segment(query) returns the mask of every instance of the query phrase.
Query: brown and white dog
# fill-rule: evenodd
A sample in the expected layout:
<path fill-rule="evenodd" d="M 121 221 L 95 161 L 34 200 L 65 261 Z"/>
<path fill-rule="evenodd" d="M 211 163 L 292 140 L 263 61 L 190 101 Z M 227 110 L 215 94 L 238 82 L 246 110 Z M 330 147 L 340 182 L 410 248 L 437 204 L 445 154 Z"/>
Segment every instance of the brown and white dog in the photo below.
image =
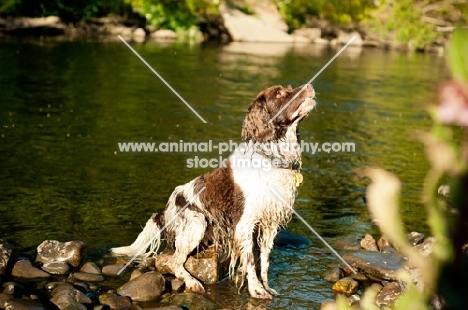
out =
<path fill-rule="evenodd" d="M 184 281 L 187 287 L 195 292 L 204 293 L 204 287 L 183 267 L 191 251 L 213 243 L 220 253 L 225 253 L 230 260 L 230 273 L 232 277 L 237 266 L 236 282 L 240 288 L 247 278 L 249 292 L 252 297 L 270 299 L 278 293 L 268 286 L 269 257 L 277 231 L 290 220 L 298 181 L 303 181 L 299 172 L 301 161 L 301 150 L 298 146 L 297 127 L 300 121 L 306 117 L 315 105 L 314 97 L 315 93 L 311 85 L 304 85 L 297 88 L 274 86 L 260 92 L 250 105 L 243 123 L 242 134 L 243 147 L 239 147 L 226 161 L 224 165 L 185 184 L 176 187 L 169 199 L 163 214 L 154 214 L 148 221 L 143 230 L 133 244 L 129 246 L 111 249 L 114 254 L 131 256 L 139 253 L 154 238 L 153 242 L 147 251 L 146 255 L 156 254 L 163 238 L 175 249 L 170 266 L 176 277 Z M 300 94 L 275 118 L 269 122 L 298 92 Z M 270 165 L 267 170 L 261 163 L 281 163 Z M 261 281 L 256 277 L 258 268 Z"/>

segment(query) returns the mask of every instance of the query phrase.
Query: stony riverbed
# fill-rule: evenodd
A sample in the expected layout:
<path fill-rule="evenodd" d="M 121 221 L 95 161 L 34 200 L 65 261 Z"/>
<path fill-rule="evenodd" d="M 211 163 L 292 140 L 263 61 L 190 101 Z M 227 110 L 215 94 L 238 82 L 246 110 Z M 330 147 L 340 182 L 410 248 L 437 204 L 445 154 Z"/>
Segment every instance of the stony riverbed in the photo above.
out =
<path fill-rule="evenodd" d="M 128 261 L 107 255 L 95 262 L 87 260 L 87 245 L 81 241 L 62 242 L 51 240 L 46 240 L 38 246 L 35 259 L 15 254 L 14 249 L 5 241 L 0 241 L 0 283 L 2 287 L 0 295 L 0 309 L 15 310 L 32 309 L 93 309 L 97 310 L 102 309 L 217 309 L 221 308 L 206 295 L 195 294 L 185 289 L 183 282 L 175 278 L 165 264 L 171 253 L 165 252 L 157 257 L 148 258 L 138 263 L 130 263 L 126 269 L 122 270 Z M 406 268 L 407 259 L 395 250 L 384 235 L 377 241 L 368 233 L 364 238 L 348 239 L 335 242 L 334 246 L 356 273 L 344 264 L 331 265 L 322 275 L 324 279 L 330 282 L 330 291 L 347 296 L 349 304 L 359 307 L 360 297 L 365 288 L 370 287 L 378 292 L 375 302 L 379 307 L 392 307 L 395 301 L 404 289 L 404 283 L 399 282 L 396 277 L 396 271 L 401 268 Z M 213 284 L 224 278 L 227 270 L 225 264 L 218 262 L 216 252 L 210 248 L 189 258 L 185 266 L 192 274 L 207 284 Z M 281 231 L 276 241 L 276 246 L 285 247 L 305 247 L 310 245 L 310 241 L 301 236 L 291 234 L 287 231 Z M 411 243 L 425 256 L 430 255 L 435 238 L 425 238 L 421 233 L 413 232 L 407 235 Z M 419 271 L 415 269 L 411 271 L 415 283 L 421 282 Z"/>

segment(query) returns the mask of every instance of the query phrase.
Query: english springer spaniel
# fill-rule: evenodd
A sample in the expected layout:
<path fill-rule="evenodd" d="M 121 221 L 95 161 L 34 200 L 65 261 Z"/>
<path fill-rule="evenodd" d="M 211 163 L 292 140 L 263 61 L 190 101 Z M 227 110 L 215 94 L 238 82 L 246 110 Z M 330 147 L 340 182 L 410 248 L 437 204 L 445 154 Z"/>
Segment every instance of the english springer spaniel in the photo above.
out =
<path fill-rule="evenodd" d="M 301 151 L 298 143 L 297 128 L 300 121 L 306 118 L 315 105 L 315 93 L 311 85 L 307 84 L 296 88 L 273 86 L 260 92 L 249 107 L 243 123 L 242 134 L 242 147 L 238 147 L 222 166 L 183 185 L 177 186 L 168 201 L 164 213 L 152 215 L 133 245 L 111 249 L 114 254 L 133 256 L 143 250 L 147 250 L 146 255 L 156 254 L 163 238 L 175 249 L 170 266 L 176 277 L 184 281 L 188 289 L 202 294 L 205 288 L 183 267 L 190 253 L 200 246 L 213 244 L 222 255 L 230 259 L 229 269 L 231 278 L 235 274 L 236 283 L 240 289 L 247 278 L 250 296 L 257 298 L 270 299 L 278 293 L 268 285 L 269 257 L 277 231 L 290 220 L 297 187 L 302 181 L 302 176 L 299 172 L 301 165 Z M 148 250 L 143 249 L 154 239 Z M 257 277 L 257 267 L 261 280 Z"/>

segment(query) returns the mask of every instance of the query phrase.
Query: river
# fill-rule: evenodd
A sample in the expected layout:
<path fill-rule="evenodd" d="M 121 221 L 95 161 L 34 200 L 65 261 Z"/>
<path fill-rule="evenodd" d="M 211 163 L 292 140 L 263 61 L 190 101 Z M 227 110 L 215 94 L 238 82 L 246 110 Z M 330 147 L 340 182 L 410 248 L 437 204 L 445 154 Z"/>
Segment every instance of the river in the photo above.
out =
<path fill-rule="evenodd" d="M 299 45 L 236 43 L 222 46 L 182 43 L 156 43 L 132 44 L 135 50 L 206 120 L 206 125 L 178 98 L 121 42 L 59 42 L 54 40 L 4 39 L 0 39 L 0 237 L 12 244 L 16 251 L 32 254 L 39 243 L 46 239 L 81 240 L 88 244 L 92 257 L 100 257 L 109 247 L 130 244 L 151 214 L 164 208 L 167 199 L 174 187 L 212 169 L 187 167 L 188 160 L 195 158 L 219 158 L 218 151 L 206 152 L 120 152 L 118 142 L 207 142 L 215 145 L 230 141 L 239 142 L 241 126 L 248 104 L 262 89 L 276 84 L 298 86 L 307 82 L 335 55 L 337 49 L 313 45 Z M 424 108 L 435 101 L 436 83 L 448 77 L 444 57 L 427 54 L 413 54 L 349 47 L 313 81 L 318 104 L 309 117 L 301 123 L 301 139 L 324 147 L 321 152 L 303 154 L 304 184 L 299 188 L 295 208 L 328 242 L 370 233 L 378 237 L 378 229 L 372 224 L 363 199 L 368 181 L 358 177 L 356 171 L 367 166 L 378 166 L 394 172 L 402 181 L 401 213 L 408 229 L 427 233 L 424 208 L 420 200 L 422 182 L 428 168 L 423 145 L 417 139 L 417 133 L 430 129 L 431 120 Z M 339 262 L 297 218 L 293 218 L 288 227 L 290 231 L 308 237 L 314 245 L 301 249 L 273 249 L 269 284 L 282 294 L 264 306 L 270 309 L 316 309 L 323 302 L 334 298 L 330 285 L 319 276 L 330 264 Z M 240 308 L 249 302 L 246 293 L 238 296 L 232 282 L 224 281 L 218 285 L 208 286 L 207 291 L 222 307 Z M 355 144 L 351 152 L 327 150 L 327 142 L 337 150 L 344 142 Z"/>

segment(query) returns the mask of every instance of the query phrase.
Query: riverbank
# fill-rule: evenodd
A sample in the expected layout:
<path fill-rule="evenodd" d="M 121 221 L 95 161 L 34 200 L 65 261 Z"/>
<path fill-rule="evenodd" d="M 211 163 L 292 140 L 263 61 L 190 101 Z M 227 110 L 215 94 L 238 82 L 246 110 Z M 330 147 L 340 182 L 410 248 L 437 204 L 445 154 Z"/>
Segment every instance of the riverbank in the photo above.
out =
<path fill-rule="evenodd" d="M 358 23 L 354 22 L 343 26 L 326 19 L 311 18 L 301 28 L 290 29 L 280 13 L 277 6 L 273 2 L 264 1 L 251 3 L 248 13 L 237 7 L 223 2 L 219 4 L 217 14 L 206 15 L 200 16 L 197 26 L 186 28 L 181 28 L 176 31 L 170 29 L 158 28 L 152 25 L 144 18 L 125 18 L 117 16 L 97 18 L 92 18 L 76 23 L 66 23 L 56 16 L 36 18 L 18 17 L 0 18 L 0 35 L 7 36 L 39 36 L 44 37 L 51 36 L 64 40 L 82 40 L 91 39 L 107 41 L 114 40 L 120 35 L 125 39 L 137 42 L 154 41 L 186 41 L 201 42 L 214 41 L 223 43 L 230 42 L 301 43 L 309 43 L 327 46 L 344 45 L 354 36 L 353 45 L 387 49 L 404 50 L 413 50 L 423 52 L 434 52 L 442 54 L 454 28 L 450 22 L 439 20 L 437 25 L 431 30 L 424 29 L 405 41 L 401 39 L 397 29 L 385 29 L 385 25 L 376 23 L 376 19 L 389 23 L 389 16 L 384 16 L 378 10 L 374 12 L 375 18 Z M 437 9 L 433 6 L 424 11 L 430 13 Z M 435 19 L 426 19 L 430 23 Z"/>

